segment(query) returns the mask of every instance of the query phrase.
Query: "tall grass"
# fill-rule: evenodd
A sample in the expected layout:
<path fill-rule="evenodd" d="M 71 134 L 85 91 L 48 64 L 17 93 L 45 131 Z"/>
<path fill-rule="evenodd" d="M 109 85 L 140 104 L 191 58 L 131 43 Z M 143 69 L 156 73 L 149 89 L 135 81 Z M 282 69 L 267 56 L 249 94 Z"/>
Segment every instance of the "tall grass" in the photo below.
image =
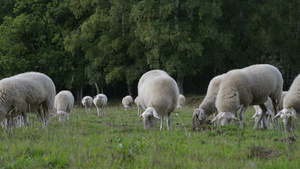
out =
<path fill-rule="evenodd" d="M 197 132 L 192 131 L 192 119 L 193 109 L 198 106 L 198 102 L 176 110 L 172 115 L 171 122 L 172 129 L 169 133 L 166 128 L 164 132 L 159 131 L 159 123 L 154 130 L 144 130 L 142 120 L 137 114 L 137 107 L 132 107 L 130 111 L 125 111 L 119 104 L 111 105 L 106 109 L 104 117 L 97 117 L 95 108 L 87 115 L 82 107 L 73 109 L 69 122 L 62 123 L 58 122 L 57 116 L 53 118 L 46 129 L 40 129 L 40 125 L 37 120 L 35 114 L 30 114 L 30 127 L 15 128 L 10 132 L 0 128 L 0 168 L 298 168 L 300 165 L 300 155 L 299 142 L 297 139 L 300 130 L 299 126 L 294 134 L 283 132 L 285 131 L 265 130 L 253 130 L 254 120 L 250 119 L 254 113 L 254 109 L 249 109 L 246 114 L 246 125 L 243 129 L 235 125 L 231 125 L 224 127 L 216 127 L 209 126 L 204 130 Z M 292 136 L 296 136 L 296 142 L 286 138 Z"/>

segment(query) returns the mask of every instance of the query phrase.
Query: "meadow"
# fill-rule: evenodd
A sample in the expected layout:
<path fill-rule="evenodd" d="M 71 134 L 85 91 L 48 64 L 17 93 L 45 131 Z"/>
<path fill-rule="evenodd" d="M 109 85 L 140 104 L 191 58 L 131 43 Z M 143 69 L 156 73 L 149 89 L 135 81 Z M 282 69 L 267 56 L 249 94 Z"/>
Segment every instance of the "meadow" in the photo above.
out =
<path fill-rule="evenodd" d="M 176 109 L 171 118 L 171 132 L 167 131 L 165 122 L 165 131 L 159 131 L 159 123 L 154 130 L 144 130 L 142 120 L 137 114 L 137 108 L 134 104 L 130 111 L 125 111 L 121 105 L 121 99 L 110 100 L 103 117 L 97 117 L 95 106 L 90 113 L 86 114 L 84 108 L 78 105 L 72 110 L 69 122 L 59 123 L 57 117 L 52 118 L 46 129 L 40 129 L 40 125 L 36 118 L 35 114 L 30 114 L 30 127 L 13 128 L 11 132 L 0 128 L 0 168 L 10 169 L 19 168 L 190 168 L 265 168 L 300 168 L 300 148 L 298 138 L 300 129 L 299 125 L 295 133 L 284 133 L 281 121 L 281 132 L 272 129 L 264 130 L 253 130 L 254 120 L 250 118 L 255 113 L 252 107 L 248 109 L 245 116 L 246 120 L 246 126 L 242 128 L 234 124 L 224 127 L 214 127 L 210 125 L 205 126 L 202 131 L 192 131 L 192 117 L 193 111 L 199 104 L 204 96 L 192 96 L 187 98 L 187 104 L 181 109 Z"/>

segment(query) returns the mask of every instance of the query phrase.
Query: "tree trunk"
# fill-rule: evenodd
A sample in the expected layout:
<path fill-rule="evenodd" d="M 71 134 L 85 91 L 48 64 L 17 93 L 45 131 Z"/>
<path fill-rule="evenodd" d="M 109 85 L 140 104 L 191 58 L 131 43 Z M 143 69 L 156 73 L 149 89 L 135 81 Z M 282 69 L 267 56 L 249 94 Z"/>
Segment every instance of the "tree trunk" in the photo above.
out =
<path fill-rule="evenodd" d="M 76 90 L 76 96 L 75 101 L 76 99 L 76 104 L 79 105 L 81 104 L 81 101 L 83 97 L 83 95 L 82 91 L 83 91 L 82 87 L 78 88 Z"/>
<path fill-rule="evenodd" d="M 183 91 L 183 84 L 184 78 L 178 77 L 177 80 L 177 84 L 179 89 L 179 93 L 181 94 L 185 93 Z"/>
<path fill-rule="evenodd" d="M 128 84 L 127 83 L 128 94 L 131 96 L 133 96 L 132 87 L 132 85 Z"/>

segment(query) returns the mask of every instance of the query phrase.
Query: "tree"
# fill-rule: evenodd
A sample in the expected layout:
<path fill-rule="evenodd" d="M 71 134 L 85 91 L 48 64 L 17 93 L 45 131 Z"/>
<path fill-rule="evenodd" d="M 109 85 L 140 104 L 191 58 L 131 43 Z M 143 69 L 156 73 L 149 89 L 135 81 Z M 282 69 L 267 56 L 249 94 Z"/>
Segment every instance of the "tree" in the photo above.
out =
<path fill-rule="evenodd" d="M 142 0 L 135 5 L 132 13 L 132 17 L 137 24 L 137 28 L 135 32 L 136 36 L 146 45 L 147 49 L 146 58 L 147 56 L 147 62 L 152 69 L 164 69 L 171 75 L 177 77 L 177 82 L 179 85 L 180 93 L 183 93 L 183 79 L 187 76 L 193 76 L 201 72 L 210 63 L 208 57 L 203 55 L 204 47 L 204 43 L 212 44 L 215 42 L 219 42 L 219 46 L 224 49 L 229 41 L 230 35 L 219 31 L 217 27 L 216 19 L 220 18 L 222 14 L 219 3 L 211 1 L 195 1 L 191 0 L 181 1 L 168 1 Z M 215 56 L 218 64 L 220 61 L 219 56 Z M 223 41 L 225 44 L 221 45 Z"/>

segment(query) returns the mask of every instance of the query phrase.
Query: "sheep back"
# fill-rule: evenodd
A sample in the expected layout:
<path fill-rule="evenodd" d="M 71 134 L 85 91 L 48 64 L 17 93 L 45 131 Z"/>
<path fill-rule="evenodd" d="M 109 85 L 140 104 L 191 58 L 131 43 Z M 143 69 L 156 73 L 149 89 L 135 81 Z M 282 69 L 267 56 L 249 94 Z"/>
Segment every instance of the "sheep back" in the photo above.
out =
<path fill-rule="evenodd" d="M 246 107 L 250 105 L 257 105 L 262 104 L 268 100 L 268 96 L 273 100 L 280 102 L 281 99 L 283 82 L 282 75 L 276 67 L 266 64 L 261 64 L 257 65 L 254 65 L 241 69 L 232 70 L 225 74 L 222 81 L 220 85 L 219 91 L 217 95 L 216 106 L 219 112 L 230 112 L 234 113 L 239 109 L 242 104 Z"/>
<path fill-rule="evenodd" d="M 56 96 L 55 99 L 55 107 L 58 113 L 60 111 L 66 112 L 70 112 L 74 105 L 74 98 L 71 92 L 66 90 L 62 90 L 64 91 L 60 91 Z"/>
<path fill-rule="evenodd" d="M 10 111 L 13 117 L 25 112 L 29 109 L 33 111 L 38 109 L 42 107 L 44 111 L 42 126 L 46 127 L 48 119 L 50 115 L 54 109 L 54 101 L 56 92 L 54 83 L 48 76 L 42 73 L 36 72 L 27 72 L 23 73 L 7 78 L 0 80 L 0 110 L 4 113 L 0 113 L 0 120 L 1 122 Z"/>
<path fill-rule="evenodd" d="M 139 82 L 138 85 L 138 91 L 139 103 L 141 107 L 145 110 L 149 107 L 154 107 L 159 115 L 161 116 L 166 115 L 172 112 L 177 106 L 179 94 L 179 90 L 176 81 L 165 72 L 161 70 L 153 70 L 146 73 L 141 77 Z"/>
<path fill-rule="evenodd" d="M 286 95 L 283 100 L 283 108 L 286 108 L 293 107 L 294 110 L 298 113 L 300 113 L 300 73 L 294 80 L 290 88 L 286 94 Z"/>
<path fill-rule="evenodd" d="M 84 107 L 86 107 L 91 108 L 93 103 L 93 98 L 90 96 L 87 96 L 83 97 L 83 98 L 81 102 Z"/>

